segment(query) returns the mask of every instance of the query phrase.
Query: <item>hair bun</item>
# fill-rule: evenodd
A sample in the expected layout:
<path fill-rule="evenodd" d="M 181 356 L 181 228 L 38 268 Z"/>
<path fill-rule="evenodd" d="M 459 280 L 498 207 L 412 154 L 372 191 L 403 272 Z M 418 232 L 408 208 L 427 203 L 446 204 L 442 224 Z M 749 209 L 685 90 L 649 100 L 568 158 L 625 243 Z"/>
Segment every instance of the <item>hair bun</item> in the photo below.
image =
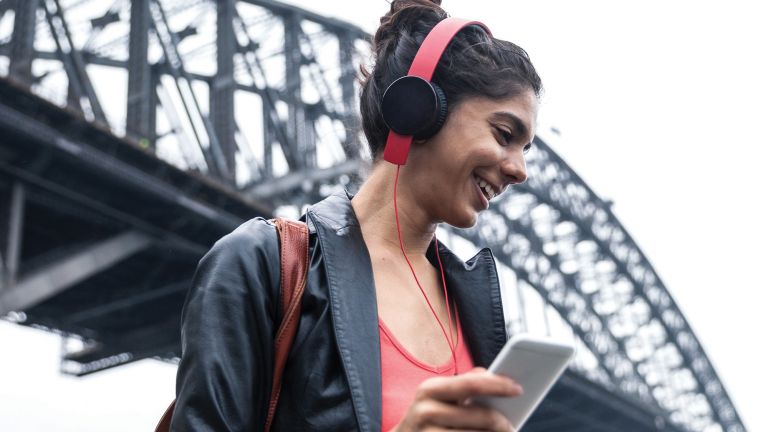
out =
<path fill-rule="evenodd" d="M 438 22 L 448 17 L 446 11 L 441 8 L 441 4 L 442 0 L 392 0 L 390 4 L 390 9 L 380 20 L 380 25 L 374 36 L 374 49 L 377 55 L 385 51 L 390 42 L 396 42 L 403 33 L 410 34 L 416 29 L 425 26 L 432 27 Z"/>
<path fill-rule="evenodd" d="M 409 5 L 424 6 L 430 4 L 430 3 L 439 7 L 441 6 L 442 0 L 392 0 L 390 3 L 392 8 L 394 8 L 397 6 L 405 4 L 405 5 Z"/>

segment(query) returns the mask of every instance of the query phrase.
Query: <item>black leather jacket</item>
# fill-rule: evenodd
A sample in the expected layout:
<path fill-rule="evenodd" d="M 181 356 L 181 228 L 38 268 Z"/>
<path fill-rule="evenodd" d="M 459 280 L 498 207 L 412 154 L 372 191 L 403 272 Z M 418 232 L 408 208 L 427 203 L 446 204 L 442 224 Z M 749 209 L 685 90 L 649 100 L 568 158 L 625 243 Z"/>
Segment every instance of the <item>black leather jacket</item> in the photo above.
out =
<path fill-rule="evenodd" d="M 310 228 L 310 267 L 306 289 L 302 301 L 300 323 L 287 363 L 273 430 L 286 431 L 381 431 L 381 383 L 380 352 L 376 299 L 370 259 L 348 195 L 341 192 L 311 206 L 304 217 Z M 278 238 L 273 224 L 257 217 L 245 223 L 216 243 L 200 262 L 182 313 L 182 356 L 177 375 L 177 402 L 172 424 L 172 431 L 257 431 L 263 429 L 272 379 L 275 320 L 278 316 L 279 268 Z M 496 267 L 489 249 L 483 249 L 465 264 L 440 243 L 439 248 L 450 296 L 456 301 L 467 343 L 475 364 L 487 367 L 507 340 Z M 433 245 L 426 255 L 436 266 Z"/>

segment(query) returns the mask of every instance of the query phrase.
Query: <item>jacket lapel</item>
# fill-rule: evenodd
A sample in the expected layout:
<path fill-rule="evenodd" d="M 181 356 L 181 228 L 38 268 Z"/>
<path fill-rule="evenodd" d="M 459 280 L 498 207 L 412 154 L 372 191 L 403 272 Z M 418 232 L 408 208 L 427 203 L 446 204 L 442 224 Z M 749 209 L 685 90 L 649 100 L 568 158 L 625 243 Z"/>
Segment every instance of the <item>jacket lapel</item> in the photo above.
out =
<path fill-rule="evenodd" d="M 379 431 L 381 427 L 381 370 L 377 304 L 370 258 L 348 197 L 341 195 L 334 195 L 310 208 L 308 214 L 317 236 L 322 251 L 329 288 L 329 293 L 335 336 L 349 386 L 360 431 Z"/>
<path fill-rule="evenodd" d="M 377 304 L 370 258 L 348 194 L 336 194 L 312 206 L 307 213 L 310 229 L 316 233 L 322 251 L 328 283 L 331 308 L 336 341 L 347 379 L 360 431 L 379 431 L 381 427 L 381 367 Z M 465 263 L 442 244 L 438 243 L 440 256 L 444 266 L 447 285 L 450 294 L 456 302 L 467 343 L 476 365 L 488 367 L 507 340 L 497 272 L 492 254 L 488 248 L 483 249 Z M 437 267 L 433 244 L 427 250 L 427 258 Z"/>
<path fill-rule="evenodd" d="M 446 247 L 438 242 L 441 260 L 444 266 L 447 288 L 456 302 L 462 328 L 475 364 L 487 368 L 504 345 L 507 339 L 498 278 L 492 253 L 489 248 L 484 248 L 468 261 L 464 263 Z M 437 267 L 433 244 L 428 250 L 427 257 Z"/>

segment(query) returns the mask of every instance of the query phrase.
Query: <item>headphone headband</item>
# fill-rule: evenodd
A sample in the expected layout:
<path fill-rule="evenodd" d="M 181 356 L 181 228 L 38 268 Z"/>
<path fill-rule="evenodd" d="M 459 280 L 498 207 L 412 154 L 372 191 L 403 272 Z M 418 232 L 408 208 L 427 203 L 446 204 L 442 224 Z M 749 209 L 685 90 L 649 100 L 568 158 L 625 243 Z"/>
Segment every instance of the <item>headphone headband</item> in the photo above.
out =
<path fill-rule="evenodd" d="M 422 43 L 418 51 L 408 72 L 408 76 L 418 76 L 430 82 L 438 63 L 441 57 L 448 45 L 456 34 L 465 27 L 472 25 L 477 25 L 481 27 L 491 36 L 490 30 L 482 23 L 478 21 L 472 21 L 459 18 L 449 17 L 439 22 L 430 32 Z"/>
<path fill-rule="evenodd" d="M 454 36 L 462 29 L 470 25 L 477 25 L 481 27 L 491 36 L 490 30 L 481 22 L 449 17 L 439 22 L 430 32 L 420 46 L 408 72 L 408 76 L 415 76 L 430 82 L 441 56 Z M 390 129 L 384 152 L 384 159 L 398 165 L 404 165 L 413 139 L 413 135 L 401 135 Z"/>

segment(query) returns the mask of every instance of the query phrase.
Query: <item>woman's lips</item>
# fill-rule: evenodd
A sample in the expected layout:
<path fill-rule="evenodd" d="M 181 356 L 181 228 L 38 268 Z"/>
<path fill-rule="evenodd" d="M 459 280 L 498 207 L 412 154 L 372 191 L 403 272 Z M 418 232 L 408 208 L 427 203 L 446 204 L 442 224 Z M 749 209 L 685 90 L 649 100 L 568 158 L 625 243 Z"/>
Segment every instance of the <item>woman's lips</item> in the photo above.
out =
<path fill-rule="evenodd" d="M 481 206 L 483 210 L 487 210 L 489 207 L 489 202 L 480 188 L 480 186 L 472 178 L 472 183 L 473 183 L 476 194 L 479 198 Z"/>

